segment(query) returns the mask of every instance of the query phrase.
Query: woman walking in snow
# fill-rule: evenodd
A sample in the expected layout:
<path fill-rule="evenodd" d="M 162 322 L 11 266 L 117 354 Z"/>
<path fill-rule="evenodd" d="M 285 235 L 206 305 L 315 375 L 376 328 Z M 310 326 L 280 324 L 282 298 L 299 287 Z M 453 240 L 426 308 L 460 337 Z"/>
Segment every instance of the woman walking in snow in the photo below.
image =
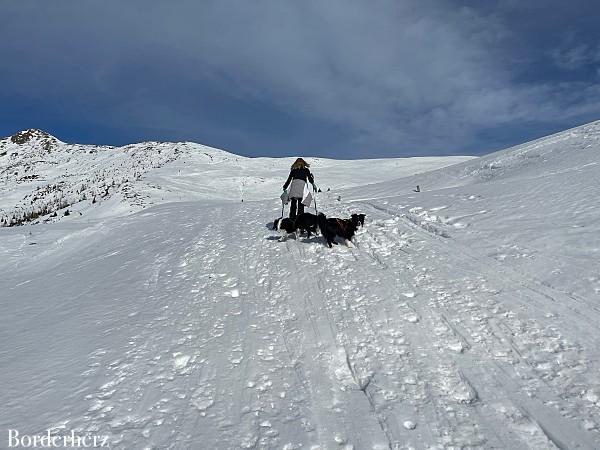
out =
<path fill-rule="evenodd" d="M 313 176 L 309 169 L 309 164 L 301 158 L 297 158 L 291 167 L 290 173 L 287 180 L 283 186 L 284 194 L 287 192 L 287 189 L 291 182 L 289 193 L 287 195 L 291 202 L 289 218 L 294 220 L 298 214 L 304 213 L 304 206 L 309 206 L 312 200 L 312 196 L 308 186 L 308 182 L 312 183 L 313 191 L 317 190 Z"/>

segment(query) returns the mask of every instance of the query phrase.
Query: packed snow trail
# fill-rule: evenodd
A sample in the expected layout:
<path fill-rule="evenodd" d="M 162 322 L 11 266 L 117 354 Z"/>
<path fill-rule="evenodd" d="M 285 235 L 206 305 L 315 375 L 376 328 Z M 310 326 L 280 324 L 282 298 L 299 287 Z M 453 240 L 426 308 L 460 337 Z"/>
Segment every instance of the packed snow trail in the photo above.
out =
<path fill-rule="evenodd" d="M 267 226 L 281 211 L 266 202 L 231 204 L 180 203 L 158 206 L 123 219 L 110 219 L 84 229 L 57 224 L 36 232 L 34 247 L 24 241 L 13 261 L 25 261 L 3 275 L 11 299 L 0 329 L 2 342 L 14 342 L 17 348 L 2 348 L 2 385 L 8 386 L 0 419 L 2 429 L 27 427 L 31 434 L 50 428 L 110 435 L 112 448 L 330 448 L 381 449 L 420 448 L 591 449 L 599 447 L 598 316 L 579 321 L 583 312 L 558 293 L 539 292 L 525 277 L 500 272 L 478 253 L 465 257 L 465 246 L 427 231 L 381 204 L 366 200 L 351 205 L 367 213 L 367 222 L 356 238 L 357 248 L 325 247 L 320 237 L 280 240 Z M 349 214 L 347 208 L 323 196 L 321 208 L 341 216 Z M 57 244 L 53 233 L 63 236 Z"/>

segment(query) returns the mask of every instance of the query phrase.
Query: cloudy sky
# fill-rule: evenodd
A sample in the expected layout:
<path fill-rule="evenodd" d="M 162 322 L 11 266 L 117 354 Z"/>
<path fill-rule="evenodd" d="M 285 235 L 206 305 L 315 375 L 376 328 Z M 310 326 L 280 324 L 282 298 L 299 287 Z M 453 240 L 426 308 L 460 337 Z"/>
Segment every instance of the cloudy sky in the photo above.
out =
<path fill-rule="evenodd" d="M 483 154 L 600 118 L 600 3 L 596 0 L 285 0 L 0 0 L 0 136 L 31 127 L 45 129 L 65 141 L 118 145 L 145 140 L 192 140 L 249 156 L 317 155 L 344 158 L 460 154 Z"/>

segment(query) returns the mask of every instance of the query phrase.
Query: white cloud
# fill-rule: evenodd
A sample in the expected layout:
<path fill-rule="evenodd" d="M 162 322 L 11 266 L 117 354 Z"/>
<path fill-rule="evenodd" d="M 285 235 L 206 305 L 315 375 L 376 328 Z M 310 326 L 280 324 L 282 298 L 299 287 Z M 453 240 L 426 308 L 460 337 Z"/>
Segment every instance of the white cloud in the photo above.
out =
<path fill-rule="evenodd" d="M 360 0 L 334 0 L 272 1 L 220 0 L 164 2 L 131 2 L 86 2 L 85 8 L 61 1 L 27 10 L 27 31 L 17 27 L 5 32 L 17 36 L 6 61 L 7 72 L 16 73 L 14 90 L 29 77 L 28 95 L 37 95 L 49 85 L 60 95 L 73 97 L 92 90 L 117 105 L 111 120 L 137 122 L 140 126 L 174 128 L 195 123 L 193 107 L 196 86 L 224 91 L 229 95 L 273 105 L 295 117 L 308 117 L 347 130 L 347 139 L 371 148 L 449 151 L 467 147 L 479 130 L 524 121 L 550 122 L 583 114 L 600 113 L 600 95 L 591 83 L 554 84 L 516 81 L 520 68 L 506 58 L 504 43 L 512 31 L 498 16 L 439 0 L 382 0 L 367 2 Z M 573 47 L 556 53 L 556 60 L 573 66 L 590 57 L 593 49 Z M 51 78 L 55 69 L 61 77 Z"/>
<path fill-rule="evenodd" d="M 204 67 L 216 74 L 223 73 L 236 80 L 240 95 L 252 95 L 293 111 L 341 124 L 360 136 L 362 141 L 426 147 L 461 146 L 478 128 L 498 126 L 518 120 L 550 121 L 574 115 L 581 110 L 599 110 L 597 92 L 591 90 L 589 99 L 578 96 L 579 105 L 570 106 L 576 85 L 554 86 L 516 83 L 514 70 L 497 50 L 510 32 L 492 16 L 485 17 L 468 8 L 456 8 L 442 2 L 394 1 L 373 2 L 331 0 L 327 2 L 279 2 L 275 8 L 271 2 L 254 2 L 222 1 L 203 11 L 197 37 Z"/>
<path fill-rule="evenodd" d="M 559 67 L 564 69 L 575 70 L 587 66 L 597 66 L 600 62 L 600 43 L 593 44 L 587 43 L 579 43 L 572 45 L 564 45 L 553 50 L 551 54 L 555 64 Z"/>

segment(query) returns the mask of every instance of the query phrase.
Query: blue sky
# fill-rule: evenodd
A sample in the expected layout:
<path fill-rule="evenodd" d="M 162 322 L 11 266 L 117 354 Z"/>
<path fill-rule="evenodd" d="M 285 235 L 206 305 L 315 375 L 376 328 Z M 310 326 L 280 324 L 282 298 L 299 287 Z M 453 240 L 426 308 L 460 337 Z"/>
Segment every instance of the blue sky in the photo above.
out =
<path fill-rule="evenodd" d="M 501 0 L 490 2 L 474 0 L 254 0 L 52 0 L 0 0 L 0 135 L 9 135 L 23 128 L 41 128 L 68 142 L 120 145 L 145 140 L 191 140 L 249 156 L 322 156 L 346 158 L 464 154 L 483 154 L 600 118 L 600 3 L 594 0 Z"/>

